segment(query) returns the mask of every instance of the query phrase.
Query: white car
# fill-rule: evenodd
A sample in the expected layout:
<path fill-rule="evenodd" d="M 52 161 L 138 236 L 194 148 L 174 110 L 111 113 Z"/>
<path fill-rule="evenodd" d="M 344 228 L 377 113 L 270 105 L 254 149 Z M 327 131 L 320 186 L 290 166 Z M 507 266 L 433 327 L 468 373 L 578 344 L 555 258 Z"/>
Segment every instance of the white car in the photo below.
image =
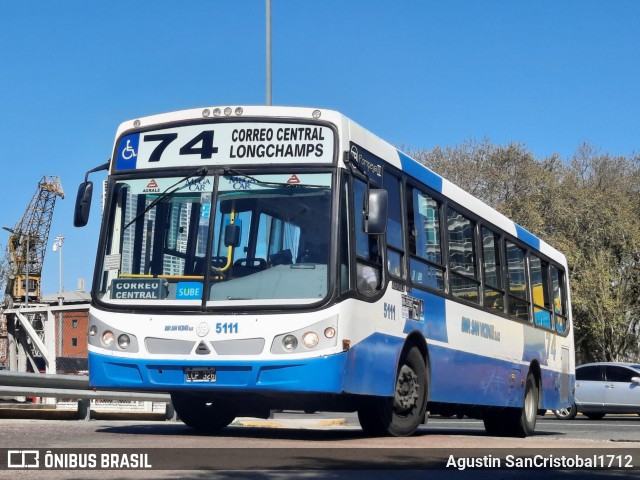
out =
<path fill-rule="evenodd" d="M 627 413 L 640 414 L 640 365 L 629 363 L 600 362 L 587 364 L 576 367 L 575 403 L 569 408 L 554 411 L 554 415 L 560 419 L 573 419 L 577 413 L 581 413 L 591 419 L 600 419 L 608 413 L 616 414 Z"/>

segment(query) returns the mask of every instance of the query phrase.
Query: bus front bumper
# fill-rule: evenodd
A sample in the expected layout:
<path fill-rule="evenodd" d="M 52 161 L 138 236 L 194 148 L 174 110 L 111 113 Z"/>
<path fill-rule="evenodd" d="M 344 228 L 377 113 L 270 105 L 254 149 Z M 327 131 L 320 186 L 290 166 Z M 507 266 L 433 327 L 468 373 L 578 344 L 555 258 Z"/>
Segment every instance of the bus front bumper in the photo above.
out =
<path fill-rule="evenodd" d="M 157 391 L 200 390 L 238 391 L 242 390 L 265 391 L 283 391 L 333 393 L 343 393 L 343 380 L 347 356 L 347 352 L 319 357 L 293 360 L 283 359 L 264 361 L 180 361 L 161 359 L 134 359 L 110 356 L 89 352 L 89 379 L 91 387 Z M 213 374 L 205 375 L 206 379 L 196 379 L 197 375 L 187 375 L 187 369 L 192 371 L 205 370 Z"/>

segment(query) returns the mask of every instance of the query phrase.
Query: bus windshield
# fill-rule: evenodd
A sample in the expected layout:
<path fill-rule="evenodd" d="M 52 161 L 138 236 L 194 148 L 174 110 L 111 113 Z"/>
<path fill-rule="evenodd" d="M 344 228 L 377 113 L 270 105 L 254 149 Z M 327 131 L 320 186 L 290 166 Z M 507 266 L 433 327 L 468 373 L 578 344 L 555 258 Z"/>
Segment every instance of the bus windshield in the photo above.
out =
<path fill-rule="evenodd" d="M 331 194 L 331 173 L 292 173 L 261 175 L 245 175 L 237 172 L 218 176 L 150 177 L 117 181 L 112 190 L 114 198 L 98 296 L 101 301 L 118 304 L 173 305 L 199 307 L 205 300 L 209 306 L 298 304 L 316 302 L 327 296 Z"/>

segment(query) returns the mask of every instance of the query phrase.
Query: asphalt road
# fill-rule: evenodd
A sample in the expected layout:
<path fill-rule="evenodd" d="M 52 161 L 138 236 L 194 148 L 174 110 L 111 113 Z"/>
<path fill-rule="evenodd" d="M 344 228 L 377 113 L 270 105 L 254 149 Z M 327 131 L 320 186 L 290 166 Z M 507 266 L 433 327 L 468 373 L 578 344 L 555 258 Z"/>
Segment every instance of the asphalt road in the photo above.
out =
<path fill-rule="evenodd" d="M 561 421 L 552 416 L 539 417 L 535 435 L 525 439 L 509 439 L 486 436 L 481 420 L 433 417 L 410 438 L 372 438 L 364 436 L 353 414 L 306 414 L 284 412 L 269 420 L 240 419 L 216 435 L 204 435 L 185 426 L 181 422 L 126 420 L 100 420 L 82 421 L 66 420 L 0 419 L 0 468 L 0 478 L 87 478 L 210 478 L 227 479 L 246 478 L 260 480 L 289 478 L 371 480 L 386 478 L 421 479 L 453 478 L 496 479 L 529 478 L 533 479 L 566 478 L 640 478 L 640 416 L 608 416 L 596 422 L 580 416 L 570 421 Z M 564 455 L 588 460 L 597 455 L 617 468 L 557 469 L 546 470 L 538 467 L 526 470 L 511 468 L 503 457 L 511 454 L 516 461 L 537 455 L 543 462 Z M 62 470 L 6 470 L 8 450 L 37 451 L 42 462 L 47 451 L 55 454 Z M 117 469 L 76 471 L 68 466 L 71 458 L 83 453 L 85 462 L 92 454 L 99 466 L 102 455 L 116 454 Z M 500 469 L 461 469 L 450 462 L 458 462 L 460 458 L 471 458 L 487 462 Z M 131 464 L 144 456 L 154 469 L 131 470 Z"/>

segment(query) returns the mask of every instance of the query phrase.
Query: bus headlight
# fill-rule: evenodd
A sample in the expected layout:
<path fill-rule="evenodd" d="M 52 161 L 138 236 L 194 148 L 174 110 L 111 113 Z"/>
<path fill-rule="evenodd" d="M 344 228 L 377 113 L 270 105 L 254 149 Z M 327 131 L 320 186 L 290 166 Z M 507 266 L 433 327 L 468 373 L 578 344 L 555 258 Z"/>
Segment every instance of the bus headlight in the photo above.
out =
<path fill-rule="evenodd" d="M 96 325 L 91 325 L 90 329 L 89 330 L 89 335 L 92 336 L 96 336 L 98 332 L 98 329 Z"/>
<path fill-rule="evenodd" d="M 287 335 L 283 338 L 282 342 L 283 348 L 288 351 L 292 351 L 296 349 L 298 345 L 298 341 L 296 337 L 293 335 Z"/>
<path fill-rule="evenodd" d="M 297 329 L 283 332 L 275 335 L 271 343 L 270 352 L 275 355 L 280 355 L 299 354 L 303 355 L 322 350 L 333 349 L 337 349 L 338 331 L 338 315 L 334 315 L 310 324 L 304 325 Z"/>
<path fill-rule="evenodd" d="M 307 332 L 303 335 L 302 340 L 303 344 L 308 348 L 314 348 L 318 345 L 319 341 L 319 339 L 318 335 L 314 332 Z"/>
<path fill-rule="evenodd" d="M 121 334 L 118 338 L 118 346 L 123 349 L 126 349 L 130 344 L 130 338 L 129 336 L 125 334 Z"/>
<path fill-rule="evenodd" d="M 115 339 L 115 337 L 112 331 L 108 330 L 103 333 L 102 338 L 102 342 L 106 347 L 110 347 L 114 343 Z"/>

